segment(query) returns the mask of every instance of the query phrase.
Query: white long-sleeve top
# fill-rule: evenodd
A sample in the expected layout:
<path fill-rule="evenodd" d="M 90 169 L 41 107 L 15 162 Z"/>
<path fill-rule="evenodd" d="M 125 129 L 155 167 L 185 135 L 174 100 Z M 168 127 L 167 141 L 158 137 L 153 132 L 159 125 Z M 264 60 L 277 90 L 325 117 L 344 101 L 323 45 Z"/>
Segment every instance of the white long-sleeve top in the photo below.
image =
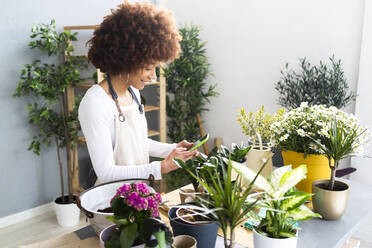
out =
<path fill-rule="evenodd" d="M 82 131 L 86 139 L 88 150 L 95 172 L 100 183 L 116 180 L 132 178 L 148 178 L 150 174 L 154 175 L 155 179 L 161 179 L 161 169 L 159 161 L 155 161 L 148 164 L 138 165 L 127 165 L 123 166 L 115 165 L 114 157 L 115 135 L 115 115 L 117 115 L 117 109 L 115 103 L 111 97 L 106 93 L 102 87 L 98 85 L 94 85 L 87 91 L 80 104 L 78 113 L 78 117 L 81 125 Z M 168 144 L 159 142 L 148 138 L 149 156 L 165 158 L 175 148 L 177 144 Z M 132 87 L 138 99 L 140 99 L 140 94 L 138 90 Z M 134 100 L 132 104 L 137 105 Z"/>

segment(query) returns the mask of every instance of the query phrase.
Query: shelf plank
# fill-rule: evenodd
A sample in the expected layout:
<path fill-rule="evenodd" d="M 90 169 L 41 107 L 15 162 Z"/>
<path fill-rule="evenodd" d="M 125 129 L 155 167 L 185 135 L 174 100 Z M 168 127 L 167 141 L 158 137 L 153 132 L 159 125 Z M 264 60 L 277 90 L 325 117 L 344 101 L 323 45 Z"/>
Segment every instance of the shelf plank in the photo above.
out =
<path fill-rule="evenodd" d="M 146 85 L 160 85 L 160 82 L 156 81 L 158 82 L 150 82 Z"/>
<path fill-rule="evenodd" d="M 145 105 L 144 110 L 146 111 L 144 112 L 156 111 L 160 110 L 160 107 L 159 106 Z"/>
<path fill-rule="evenodd" d="M 157 136 L 155 135 L 160 135 L 160 132 L 159 131 L 149 130 L 148 131 L 148 137 Z"/>
<path fill-rule="evenodd" d="M 77 83 L 75 87 L 80 89 L 87 90 L 91 87 L 97 83 L 90 81 L 86 81 L 88 82 L 83 82 Z"/>
<path fill-rule="evenodd" d="M 79 26 L 66 26 L 65 25 L 64 30 L 84 30 L 95 29 L 100 25 L 81 25 Z"/>

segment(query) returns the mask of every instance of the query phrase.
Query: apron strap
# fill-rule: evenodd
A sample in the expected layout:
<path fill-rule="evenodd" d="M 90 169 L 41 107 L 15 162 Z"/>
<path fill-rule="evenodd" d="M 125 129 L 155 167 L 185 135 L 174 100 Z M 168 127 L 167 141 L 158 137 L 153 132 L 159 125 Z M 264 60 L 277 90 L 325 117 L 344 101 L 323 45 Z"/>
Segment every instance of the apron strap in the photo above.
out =
<path fill-rule="evenodd" d="M 142 115 L 143 113 L 143 105 L 141 104 L 140 103 L 134 92 L 131 87 L 128 87 L 128 89 L 132 96 L 134 100 L 137 104 L 139 107 L 139 111 Z"/>
<path fill-rule="evenodd" d="M 125 117 L 124 114 L 123 114 L 118 101 L 118 96 L 114 88 L 113 87 L 110 76 L 108 75 L 107 74 L 107 78 L 109 89 L 109 91 L 116 105 L 117 109 L 119 113 L 119 119 L 122 123 L 123 122 L 125 121 Z M 133 99 L 137 104 L 139 107 L 139 111 L 142 115 L 143 113 L 143 107 L 140 103 L 138 99 L 133 91 L 129 85 L 128 89 Z"/>

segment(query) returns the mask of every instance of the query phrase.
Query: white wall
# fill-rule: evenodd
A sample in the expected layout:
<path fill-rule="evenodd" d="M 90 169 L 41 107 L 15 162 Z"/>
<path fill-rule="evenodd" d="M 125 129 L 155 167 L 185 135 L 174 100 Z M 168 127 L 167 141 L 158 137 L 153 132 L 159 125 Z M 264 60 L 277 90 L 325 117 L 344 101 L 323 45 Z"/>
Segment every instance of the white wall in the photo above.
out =
<path fill-rule="evenodd" d="M 207 52 L 215 78 L 208 81 L 219 83 L 218 90 L 221 94 L 218 98 L 213 99 L 209 107 L 211 111 L 203 116 L 206 131 L 211 133 L 212 137 L 217 136 L 223 136 L 224 144 L 239 143 L 244 139 L 236 119 L 237 110 L 241 107 L 254 112 L 260 105 L 264 105 L 271 113 L 280 108 L 277 104 L 277 96 L 274 85 L 280 77 L 280 71 L 288 61 L 292 67 L 298 67 L 298 58 L 307 56 L 313 64 L 326 59 L 333 54 L 338 58 L 342 59 L 346 76 L 352 89 L 356 91 L 360 50 L 364 0 L 314 0 L 310 1 L 288 0 L 238 0 L 232 1 L 210 0 L 164 0 L 160 3 L 175 12 L 175 16 L 179 24 L 193 24 L 202 26 L 204 30 L 201 34 L 202 39 L 207 42 Z M 350 106 L 347 111 L 353 111 L 355 106 Z"/>
<path fill-rule="evenodd" d="M 372 0 L 367 0 L 365 4 L 365 9 L 363 31 L 362 47 L 361 51 L 360 64 L 359 78 L 358 83 L 358 96 L 355 109 L 355 113 L 357 117 L 359 117 L 363 125 L 367 125 L 371 131 L 372 129 L 372 104 L 371 100 L 372 86 L 372 77 L 371 73 L 372 63 Z M 366 158 L 359 158 L 353 158 L 351 164 L 357 168 L 357 172 L 353 174 L 352 179 L 353 179 L 367 183 L 372 184 L 371 176 L 372 174 L 372 159 Z M 368 147 L 367 146 L 366 152 L 368 155 L 372 155 L 372 148 L 371 141 Z"/>

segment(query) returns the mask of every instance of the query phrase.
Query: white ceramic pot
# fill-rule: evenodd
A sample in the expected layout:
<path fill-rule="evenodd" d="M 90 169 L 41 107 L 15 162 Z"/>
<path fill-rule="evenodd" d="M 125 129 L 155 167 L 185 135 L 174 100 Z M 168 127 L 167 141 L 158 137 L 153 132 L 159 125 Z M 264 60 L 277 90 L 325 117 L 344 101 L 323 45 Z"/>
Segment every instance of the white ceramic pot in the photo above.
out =
<path fill-rule="evenodd" d="M 57 218 L 58 223 L 60 226 L 67 227 L 75 226 L 79 224 L 80 218 L 80 210 L 75 203 L 62 204 L 60 203 L 61 197 L 58 197 L 54 202 L 55 210 Z M 65 198 L 69 198 L 66 195 Z"/>
<path fill-rule="evenodd" d="M 100 245 L 101 248 L 105 248 L 104 243 L 111 238 L 112 232 L 115 230 L 116 226 L 114 223 L 113 225 L 111 225 L 102 230 L 100 234 L 99 233 Z M 143 244 L 135 246 L 132 246 L 132 248 L 143 248 L 146 246 Z"/>
<path fill-rule="evenodd" d="M 276 239 L 264 236 L 258 233 L 253 229 L 253 236 L 254 248 L 297 248 L 298 232 L 296 237 L 280 239 Z"/>

